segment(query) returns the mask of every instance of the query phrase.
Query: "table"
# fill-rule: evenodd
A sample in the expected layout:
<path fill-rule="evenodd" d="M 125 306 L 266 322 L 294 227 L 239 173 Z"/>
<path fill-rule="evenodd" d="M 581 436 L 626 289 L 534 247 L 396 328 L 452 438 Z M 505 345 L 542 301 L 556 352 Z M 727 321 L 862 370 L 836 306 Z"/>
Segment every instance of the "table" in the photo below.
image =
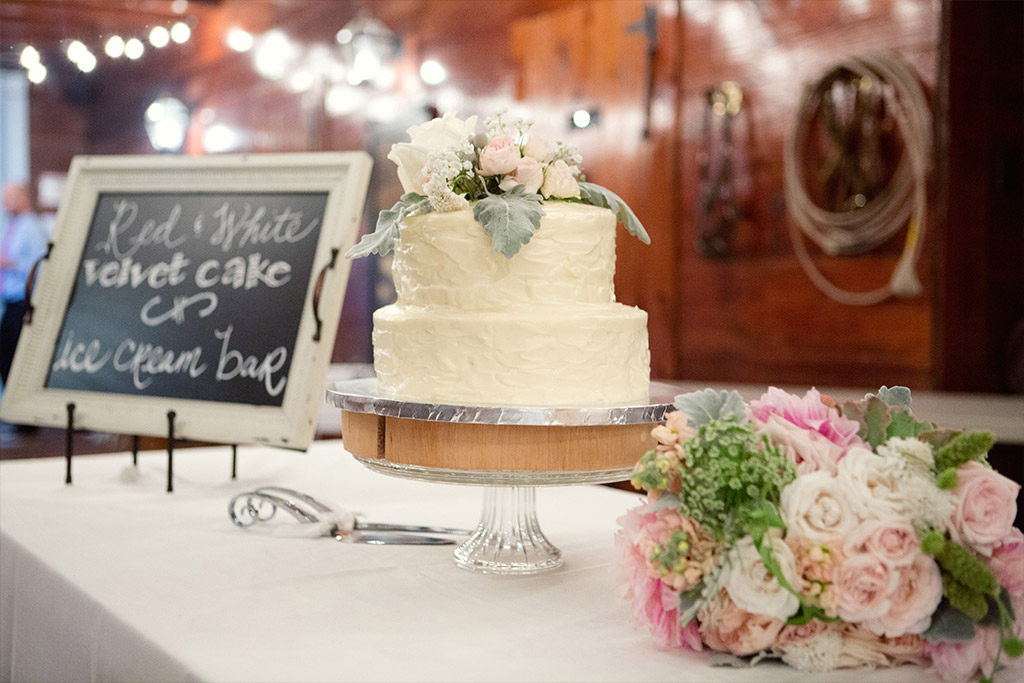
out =
<path fill-rule="evenodd" d="M 175 453 L 175 493 L 165 494 L 166 453 L 142 452 L 136 482 L 121 479 L 132 467 L 129 453 L 77 457 L 72 487 L 63 485 L 64 463 L 59 457 L 0 463 L 0 680 L 432 681 L 860 681 L 865 673 L 803 674 L 771 663 L 752 670 L 709 668 L 708 655 L 657 649 L 644 632 L 630 626 L 627 607 L 613 596 L 613 535 L 618 517 L 637 502 L 636 495 L 600 486 L 537 489 L 539 518 L 550 538 L 565 552 L 564 568 L 537 576 L 505 577 L 470 573 L 453 565 L 451 546 L 368 546 L 278 535 L 296 522 L 285 516 L 275 528 L 238 529 L 229 522 L 226 503 L 236 493 L 266 484 L 291 486 L 366 514 L 372 520 L 473 527 L 480 509 L 482 489 L 399 480 L 367 471 L 345 452 L 340 441 L 316 442 L 307 454 L 253 447 L 239 448 L 239 480 L 230 481 L 230 448 L 183 449 Z M 905 668 L 870 673 L 872 681 L 931 681 L 922 669 Z"/>

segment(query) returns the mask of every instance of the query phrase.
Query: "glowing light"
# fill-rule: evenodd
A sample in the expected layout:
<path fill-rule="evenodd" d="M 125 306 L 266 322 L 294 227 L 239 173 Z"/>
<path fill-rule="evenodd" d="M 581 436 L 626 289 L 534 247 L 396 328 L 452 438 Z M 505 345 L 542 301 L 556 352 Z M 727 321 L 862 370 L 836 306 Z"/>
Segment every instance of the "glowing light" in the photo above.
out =
<path fill-rule="evenodd" d="M 162 26 L 155 26 L 151 31 L 149 35 L 149 40 L 150 44 L 157 48 L 163 48 L 169 43 L 170 35 L 167 29 Z"/>
<path fill-rule="evenodd" d="M 579 128 L 587 128 L 591 123 L 591 115 L 589 111 L 580 108 L 573 113 L 572 118 L 573 125 Z"/>
<path fill-rule="evenodd" d="M 145 115 L 148 120 L 155 122 L 160 120 L 164 116 L 165 112 L 163 104 L 160 100 L 156 100 L 146 109 Z"/>
<path fill-rule="evenodd" d="M 283 78 L 294 62 L 298 54 L 298 49 L 288 38 L 284 33 L 278 30 L 272 30 L 265 34 L 254 51 L 254 61 L 257 72 L 264 77 L 277 80 Z"/>
<path fill-rule="evenodd" d="M 188 0 L 174 0 L 171 4 L 171 11 L 177 14 L 182 14 L 186 12 L 188 8 Z"/>
<path fill-rule="evenodd" d="M 84 54 L 88 53 L 88 50 L 82 42 L 78 40 L 74 40 L 67 46 L 67 56 L 70 61 L 77 64 Z"/>
<path fill-rule="evenodd" d="M 40 64 L 40 54 L 33 46 L 27 45 L 22 51 L 20 57 L 20 64 L 27 69 L 30 69 L 34 66 Z"/>
<path fill-rule="evenodd" d="M 357 112 L 366 105 L 366 96 L 364 92 L 346 85 L 335 85 L 327 90 L 324 103 L 326 111 L 333 116 L 344 116 Z"/>
<path fill-rule="evenodd" d="M 252 35 L 243 29 L 238 28 L 234 28 L 228 31 L 226 38 L 227 45 L 232 49 L 238 52 L 246 52 L 252 48 L 254 43 L 254 39 Z"/>
<path fill-rule="evenodd" d="M 420 68 L 420 75 L 423 81 L 430 85 L 438 85 L 444 82 L 448 75 L 447 71 L 444 66 L 435 60 L 430 59 L 423 62 Z"/>
<path fill-rule="evenodd" d="M 153 147 L 159 151 L 176 151 L 180 149 L 184 141 L 190 118 L 189 111 L 181 101 L 173 97 L 162 97 L 155 101 L 147 108 L 144 121 L 147 134 Z"/>
<path fill-rule="evenodd" d="M 240 142 L 238 133 L 230 127 L 224 124 L 215 124 L 206 130 L 203 136 L 203 147 L 206 152 L 211 153 L 225 152 L 236 148 Z"/>
<path fill-rule="evenodd" d="M 314 76 L 312 72 L 307 70 L 299 70 L 293 74 L 289 81 L 289 87 L 295 92 L 302 92 L 310 89 L 314 83 Z"/>
<path fill-rule="evenodd" d="M 182 44 L 189 40 L 191 35 L 191 31 L 187 24 L 183 22 L 177 22 L 172 27 L 170 31 L 170 37 L 175 43 Z"/>
<path fill-rule="evenodd" d="M 126 43 L 124 49 L 124 54 L 130 59 L 135 60 L 141 57 L 144 52 L 144 46 L 142 42 L 136 38 L 131 38 Z"/>
<path fill-rule="evenodd" d="M 381 66 L 380 62 L 376 54 L 370 50 L 360 50 L 356 52 L 352 67 L 348 74 L 347 79 L 350 84 L 357 85 L 365 81 L 372 80 L 379 73 Z"/>
<path fill-rule="evenodd" d="M 97 62 L 96 57 L 90 52 L 86 51 L 79 59 L 77 64 L 80 70 L 85 73 L 91 72 L 96 68 Z"/>
<path fill-rule="evenodd" d="M 40 63 L 36 63 L 29 67 L 27 71 L 27 76 L 30 81 L 35 84 L 38 84 L 45 80 L 47 72 L 46 68 Z"/>
<path fill-rule="evenodd" d="M 120 36 L 114 35 L 108 39 L 105 45 L 105 51 L 108 56 L 112 58 L 119 58 L 125 53 L 125 41 Z"/>

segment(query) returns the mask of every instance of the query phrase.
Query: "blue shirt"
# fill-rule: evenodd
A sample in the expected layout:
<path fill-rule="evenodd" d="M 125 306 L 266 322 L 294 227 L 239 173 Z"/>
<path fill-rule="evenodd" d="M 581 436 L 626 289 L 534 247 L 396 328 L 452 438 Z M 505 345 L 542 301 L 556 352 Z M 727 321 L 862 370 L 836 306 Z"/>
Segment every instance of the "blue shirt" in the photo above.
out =
<path fill-rule="evenodd" d="M 0 251 L 3 261 L 12 262 L 0 266 L 0 293 L 4 302 L 22 301 L 25 297 L 25 288 L 28 275 L 34 263 L 46 252 L 47 238 L 40 226 L 37 217 L 31 211 L 7 218 L 0 239 Z"/>

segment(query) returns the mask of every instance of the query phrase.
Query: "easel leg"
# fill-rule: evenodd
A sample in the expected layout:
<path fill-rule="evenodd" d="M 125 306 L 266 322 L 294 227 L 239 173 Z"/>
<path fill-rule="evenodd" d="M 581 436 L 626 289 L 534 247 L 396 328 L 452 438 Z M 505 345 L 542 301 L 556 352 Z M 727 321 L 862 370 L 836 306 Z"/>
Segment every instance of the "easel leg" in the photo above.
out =
<path fill-rule="evenodd" d="M 67 420 L 65 444 L 66 470 L 66 476 L 65 483 L 68 485 L 72 484 L 72 465 L 75 405 L 72 401 L 66 404 L 67 412 Z"/>
<path fill-rule="evenodd" d="M 167 412 L 168 424 L 168 429 L 167 450 L 168 454 L 167 483 L 167 493 L 173 492 L 173 457 L 175 437 L 174 424 L 176 414 L 173 410 Z"/>

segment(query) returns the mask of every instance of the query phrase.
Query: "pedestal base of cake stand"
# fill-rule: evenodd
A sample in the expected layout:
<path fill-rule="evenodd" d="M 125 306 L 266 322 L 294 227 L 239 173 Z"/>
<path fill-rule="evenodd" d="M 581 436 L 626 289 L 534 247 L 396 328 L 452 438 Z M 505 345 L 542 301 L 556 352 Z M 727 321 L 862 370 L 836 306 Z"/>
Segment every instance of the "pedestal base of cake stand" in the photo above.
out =
<path fill-rule="evenodd" d="M 662 421 L 676 390 L 668 385 L 652 384 L 650 402 L 644 405 L 590 408 L 528 408 L 455 406 L 406 402 L 378 396 L 374 378 L 340 382 L 327 389 L 328 402 L 342 410 L 342 434 L 345 448 L 367 467 L 384 474 L 421 481 L 486 486 L 481 519 L 470 538 L 454 550 L 454 561 L 464 569 L 495 574 L 534 574 L 554 569 L 562 565 L 562 552 L 545 537 L 536 516 L 535 487 L 626 481 L 640 456 L 655 445 L 650 434 L 652 424 Z"/>

